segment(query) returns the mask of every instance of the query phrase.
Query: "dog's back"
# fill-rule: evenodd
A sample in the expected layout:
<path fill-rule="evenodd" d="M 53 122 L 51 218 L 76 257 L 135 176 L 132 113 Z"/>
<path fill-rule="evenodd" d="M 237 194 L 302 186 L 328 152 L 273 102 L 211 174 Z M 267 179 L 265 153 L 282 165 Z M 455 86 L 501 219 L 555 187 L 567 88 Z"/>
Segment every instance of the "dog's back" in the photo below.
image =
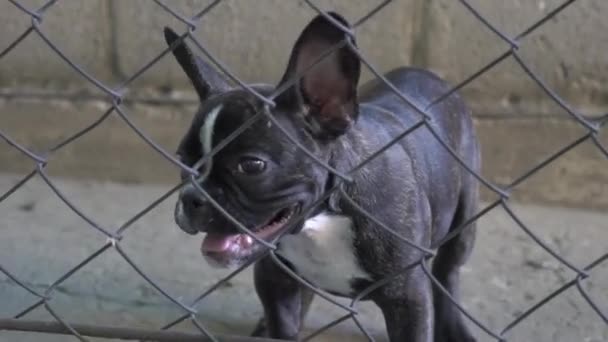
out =
<path fill-rule="evenodd" d="M 465 170 L 438 139 L 439 138 L 461 158 L 472 170 L 479 171 L 479 151 L 477 139 L 475 135 L 470 111 L 457 93 L 452 94 L 436 104 L 428 106 L 435 100 L 446 94 L 451 88 L 447 83 L 429 71 L 405 67 L 390 71 L 384 76 L 416 106 L 430 115 L 430 120 L 426 123 L 433 128 L 433 132 L 423 125 L 413 131 L 398 142 L 410 157 L 415 177 L 428 197 L 433 220 L 433 226 L 437 231 L 433 233 L 435 242 L 446 234 L 458 205 L 463 188 L 475 187 L 473 176 Z M 375 80 L 362 86 L 360 90 L 361 129 L 381 125 L 389 134 L 377 142 L 386 144 L 393 138 L 423 120 L 423 116 L 401 98 L 381 80 Z M 372 135 L 374 130 L 368 128 Z"/>

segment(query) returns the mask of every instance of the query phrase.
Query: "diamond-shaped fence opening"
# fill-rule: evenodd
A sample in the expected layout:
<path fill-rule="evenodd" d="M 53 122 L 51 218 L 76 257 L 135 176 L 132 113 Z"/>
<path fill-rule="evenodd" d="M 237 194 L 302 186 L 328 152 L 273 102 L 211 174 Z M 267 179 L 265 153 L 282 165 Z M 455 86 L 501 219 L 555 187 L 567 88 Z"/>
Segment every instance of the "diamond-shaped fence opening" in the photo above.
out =
<path fill-rule="evenodd" d="M 411 270 L 416 269 L 424 273 L 438 292 L 443 293 L 487 338 L 502 341 L 507 340 L 511 331 L 542 307 L 567 290 L 574 289 L 601 320 L 608 323 L 607 304 L 599 301 L 584 283 L 593 276 L 594 269 L 608 262 L 608 253 L 593 256 L 587 264 L 579 264 L 562 255 L 555 246 L 538 235 L 534 226 L 522 219 L 509 199 L 511 192 L 526 186 L 525 181 L 581 144 L 589 144 L 608 159 L 608 148 L 600 138 L 608 114 L 590 116 L 580 112 L 561 97 L 533 68 L 520 51 L 520 43 L 576 2 L 572 0 L 558 4 L 535 22 L 521 29 L 517 35 L 511 36 L 501 31 L 468 1 L 461 0 L 456 4 L 469 13 L 479 29 L 491 32 L 497 41 L 504 45 L 504 51 L 429 103 L 418 103 L 412 95 L 400 92 L 383 74 L 366 52 L 354 43 L 353 34 L 385 11 L 391 11 L 389 0 L 368 7 L 367 13 L 352 21 L 352 27 L 346 27 L 329 15 L 325 8 L 309 0 L 300 2 L 299 6 L 324 17 L 343 33 L 343 38 L 303 71 L 269 94 L 261 94 L 232 71 L 233 66 L 223 62 L 205 43 L 194 35 L 225 1 L 209 1 L 191 14 L 177 9 L 174 2 L 156 0 L 145 4 L 181 23 L 180 41 L 186 41 L 234 83 L 264 104 L 253 117 L 194 164 L 186 164 L 170 150 L 158 143 L 138 122 L 131 113 L 129 87 L 175 49 L 178 43 L 155 53 L 114 84 L 100 81 L 96 74 L 82 67 L 78 60 L 57 45 L 53 36 L 44 32 L 45 16 L 59 1 L 51 0 L 36 8 L 30 8 L 25 1 L 9 0 L 24 18 L 29 18 L 31 23 L 12 41 L 0 48 L 0 62 L 25 40 L 35 36 L 85 82 L 96 88 L 103 95 L 95 97 L 104 107 L 90 123 L 42 150 L 34 150 L 20 143 L 0 127 L 0 136 L 9 147 L 31 162 L 31 171 L 15 181 L 0 197 L 2 203 L 35 177 L 43 182 L 59 201 L 81 219 L 81 229 L 94 231 L 105 239 L 87 258 L 73 261 L 66 272 L 59 274 L 48 284 L 32 284 L 19 278 L 20 271 L 0 263 L 0 275 L 30 295 L 35 300 L 15 312 L 11 318 L 0 319 L 0 330 L 30 331 L 73 335 L 81 340 L 96 337 L 167 341 L 222 340 L 239 341 L 264 340 L 214 333 L 199 312 L 202 303 L 256 261 L 266 256 L 294 279 L 342 312 L 338 318 L 303 336 L 305 341 L 323 334 L 329 329 L 345 321 L 353 322 L 364 339 L 375 340 L 359 314 L 359 303 L 370 294 Z M 394 274 L 374 282 L 348 302 L 339 300 L 296 273 L 275 252 L 280 238 L 270 241 L 261 240 L 219 204 L 202 184 L 213 156 L 259 120 L 265 120 L 279 128 L 289 140 L 317 164 L 327 169 L 335 179 L 335 185 L 290 223 L 293 227 L 331 195 L 337 193 L 369 221 L 419 252 L 419 258 Z M 514 62 L 547 98 L 561 108 L 565 117 L 581 127 L 584 132 L 571 141 L 563 141 L 524 172 L 510 177 L 508 184 L 495 184 L 479 173 L 445 142 L 433 124 L 429 112 L 478 78 L 507 60 Z M 393 91 L 397 98 L 417 112 L 419 119 L 376 152 L 362 158 L 363 162 L 349 170 L 338 170 L 327 164 L 289 133 L 273 113 L 278 96 L 300 80 L 313 67 L 339 48 L 347 48 L 358 57 L 366 71 Z M 351 198 L 346 190 L 357 174 L 381 154 L 410 134 L 420 130 L 427 130 L 467 172 L 471 173 L 494 199 L 482 206 L 446 237 L 431 246 L 422 246 L 399 234 L 395 229 Z M 518 230 L 555 262 L 568 269 L 572 277 L 516 315 L 511 322 L 499 329 L 490 328 L 483 317 L 476 317 L 445 289 L 430 271 L 429 263 L 438 248 L 450 241 L 472 223 L 498 208 L 504 211 Z M 243 233 L 247 234 L 267 249 L 261 256 L 233 271 L 195 297 L 185 298 L 164 286 L 141 265 L 139 259 L 132 257 L 127 243 L 134 225 L 173 195 L 184 185 L 191 185 Z M 49 174 L 48 167 L 54 163 L 53 155 L 95 130 L 110 118 L 118 119 L 153 151 L 161 156 L 176 171 L 186 175 L 183 181 L 137 210 L 132 216 L 110 224 L 102 224 L 82 210 L 79 205 Z M 155 330 L 124 328 L 75 323 L 65 319 L 65 314 L 54 307 L 53 297 L 65 282 L 78 274 L 100 256 L 109 253 L 118 257 L 150 287 L 181 313 Z M 54 321 L 35 321 L 27 318 L 34 310 L 45 310 Z M 190 322 L 195 331 L 190 333 L 173 331 L 173 327 L 185 321 Z M 85 20 L 76 14 L 69 20 Z"/>

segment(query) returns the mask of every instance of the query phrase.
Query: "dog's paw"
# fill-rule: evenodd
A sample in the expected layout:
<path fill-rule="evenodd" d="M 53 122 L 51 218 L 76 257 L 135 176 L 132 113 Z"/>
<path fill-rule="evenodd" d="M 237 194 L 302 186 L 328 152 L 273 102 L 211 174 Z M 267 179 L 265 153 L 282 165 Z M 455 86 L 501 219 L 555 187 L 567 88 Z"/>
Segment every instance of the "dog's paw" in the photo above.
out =
<path fill-rule="evenodd" d="M 461 330 L 444 331 L 439 333 L 435 335 L 434 342 L 477 342 L 476 338 L 472 336 L 469 332 L 461 329 Z"/>
<path fill-rule="evenodd" d="M 267 337 L 268 334 L 264 318 L 261 318 L 258 322 L 255 328 L 251 334 L 251 337 Z"/>

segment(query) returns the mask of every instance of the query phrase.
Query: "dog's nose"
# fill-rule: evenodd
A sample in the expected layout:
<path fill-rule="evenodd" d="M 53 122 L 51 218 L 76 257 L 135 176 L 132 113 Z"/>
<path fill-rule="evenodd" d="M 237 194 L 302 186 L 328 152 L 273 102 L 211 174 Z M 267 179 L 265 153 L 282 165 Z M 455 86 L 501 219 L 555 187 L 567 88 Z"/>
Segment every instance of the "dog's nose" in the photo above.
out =
<path fill-rule="evenodd" d="M 201 208 L 205 203 L 205 199 L 196 189 L 192 188 L 187 188 L 181 195 L 181 199 L 183 208 L 187 215 L 192 214 Z"/>

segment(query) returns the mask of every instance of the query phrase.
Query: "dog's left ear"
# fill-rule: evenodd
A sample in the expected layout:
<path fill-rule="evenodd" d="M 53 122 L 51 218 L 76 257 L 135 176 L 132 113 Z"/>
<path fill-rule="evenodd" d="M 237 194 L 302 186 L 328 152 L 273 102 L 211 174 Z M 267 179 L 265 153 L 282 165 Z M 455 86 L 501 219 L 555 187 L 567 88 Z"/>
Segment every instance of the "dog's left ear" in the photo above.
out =
<path fill-rule="evenodd" d="M 278 87 L 302 72 L 306 71 L 298 83 L 277 98 L 277 104 L 285 106 L 303 105 L 305 114 L 314 134 L 326 137 L 336 137 L 345 133 L 358 116 L 357 87 L 360 75 L 360 61 L 358 57 L 348 46 L 344 46 L 334 51 L 317 64 L 310 68 L 316 61 L 333 47 L 346 39 L 348 35 L 323 16 L 318 15 L 307 25 L 294 45 L 286 71 L 279 83 Z M 327 14 L 344 27 L 349 27 L 348 22 L 338 14 L 331 12 Z"/>
<path fill-rule="evenodd" d="M 201 58 L 192 52 L 183 39 L 173 48 L 172 52 L 179 64 L 190 80 L 202 102 L 206 100 L 212 93 L 220 93 L 231 88 L 223 76 Z M 170 46 L 176 43 L 181 37 L 171 29 L 165 26 L 164 30 L 165 42 Z"/>

